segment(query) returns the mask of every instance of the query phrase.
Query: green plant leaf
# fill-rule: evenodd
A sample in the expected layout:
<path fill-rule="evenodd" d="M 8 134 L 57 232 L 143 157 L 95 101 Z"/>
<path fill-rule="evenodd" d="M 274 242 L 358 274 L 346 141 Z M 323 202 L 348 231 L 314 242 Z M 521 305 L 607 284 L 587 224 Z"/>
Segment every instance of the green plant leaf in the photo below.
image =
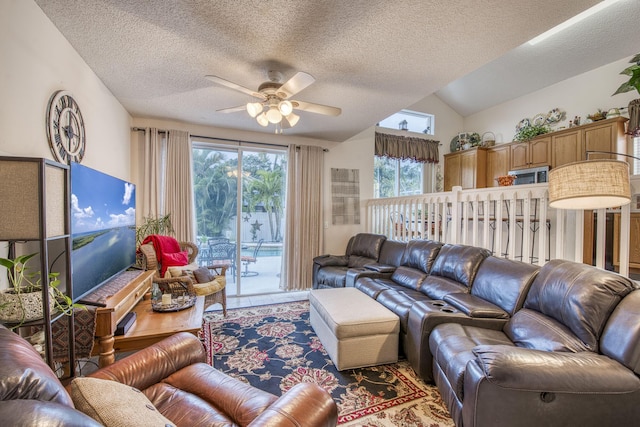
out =
<path fill-rule="evenodd" d="M 625 75 L 632 76 L 636 71 L 640 70 L 640 66 L 636 65 L 634 65 L 626 68 L 622 71 L 620 73 L 621 75 Z"/>
<path fill-rule="evenodd" d="M 640 62 L 640 53 L 637 54 L 628 62 L 632 63 L 636 63 Z"/>
<path fill-rule="evenodd" d="M 636 88 L 630 84 L 628 83 L 630 82 L 624 82 L 612 95 L 612 96 L 615 95 L 628 92 L 633 90 Z"/>

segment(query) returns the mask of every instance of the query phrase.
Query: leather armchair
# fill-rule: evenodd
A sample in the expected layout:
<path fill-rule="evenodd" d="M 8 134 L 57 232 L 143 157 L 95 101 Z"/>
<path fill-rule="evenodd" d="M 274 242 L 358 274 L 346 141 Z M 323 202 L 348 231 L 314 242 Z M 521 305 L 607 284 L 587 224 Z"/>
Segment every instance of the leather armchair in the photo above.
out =
<path fill-rule="evenodd" d="M 297 385 L 279 397 L 275 396 L 232 378 L 206 364 L 205 350 L 197 338 L 189 333 L 179 333 L 135 353 L 89 375 L 130 385 L 142 391 L 160 413 L 179 426 L 212 425 L 277 426 L 335 426 L 337 422 L 337 406 L 328 393 L 319 386 L 307 383 Z M 69 394 L 28 342 L 1 326 L 0 336 L 0 417 L 5 425 L 20 426 L 44 425 L 51 426 L 93 426 L 99 424 L 75 409 Z"/>

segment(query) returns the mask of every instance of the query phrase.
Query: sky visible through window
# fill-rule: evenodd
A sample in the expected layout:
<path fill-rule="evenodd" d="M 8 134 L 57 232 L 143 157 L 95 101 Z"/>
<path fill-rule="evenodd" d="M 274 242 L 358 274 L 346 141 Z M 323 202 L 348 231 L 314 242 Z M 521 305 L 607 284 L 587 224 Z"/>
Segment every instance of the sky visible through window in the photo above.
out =
<path fill-rule="evenodd" d="M 407 130 L 411 132 L 422 133 L 432 135 L 434 134 L 434 115 L 408 110 L 402 110 L 399 112 L 394 114 L 379 122 L 377 126 L 381 127 L 399 130 L 401 129 L 400 123 L 406 120 L 407 124 Z"/>

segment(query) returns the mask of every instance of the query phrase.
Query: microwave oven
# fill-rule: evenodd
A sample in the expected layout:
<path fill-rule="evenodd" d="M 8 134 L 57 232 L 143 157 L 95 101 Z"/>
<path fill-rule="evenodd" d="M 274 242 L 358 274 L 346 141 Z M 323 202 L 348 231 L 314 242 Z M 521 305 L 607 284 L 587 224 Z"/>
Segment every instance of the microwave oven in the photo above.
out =
<path fill-rule="evenodd" d="M 529 168 L 528 169 L 514 170 L 508 172 L 509 175 L 515 175 L 516 177 L 513 184 L 516 185 L 528 184 L 545 183 L 548 181 L 548 177 L 549 167 L 544 165 L 543 167 Z"/>

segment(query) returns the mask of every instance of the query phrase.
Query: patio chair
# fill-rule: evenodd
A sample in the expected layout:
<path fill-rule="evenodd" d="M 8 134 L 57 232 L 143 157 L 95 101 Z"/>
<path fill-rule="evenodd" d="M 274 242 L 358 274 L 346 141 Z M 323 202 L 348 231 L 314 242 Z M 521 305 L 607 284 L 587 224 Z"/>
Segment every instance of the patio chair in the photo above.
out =
<path fill-rule="evenodd" d="M 243 277 L 254 276 L 258 275 L 260 273 L 253 271 L 249 271 L 248 268 L 249 264 L 257 262 L 257 255 L 265 239 L 260 239 L 254 250 L 252 255 L 245 255 L 241 256 L 241 261 L 244 267 L 244 270 L 241 274 Z"/>

